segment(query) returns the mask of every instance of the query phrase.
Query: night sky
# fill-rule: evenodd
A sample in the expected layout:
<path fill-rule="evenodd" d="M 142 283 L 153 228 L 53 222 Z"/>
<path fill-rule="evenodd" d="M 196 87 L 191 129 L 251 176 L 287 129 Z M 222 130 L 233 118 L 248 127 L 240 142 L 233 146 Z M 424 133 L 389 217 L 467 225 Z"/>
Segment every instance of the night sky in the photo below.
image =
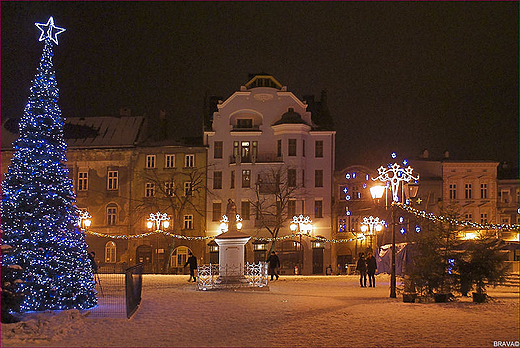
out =
<path fill-rule="evenodd" d="M 513 2 L 206 2 L 9 2 L 1 1 L 1 118 L 21 117 L 43 48 L 35 22 L 45 23 L 52 14 L 56 25 L 67 29 L 59 38 L 54 61 L 60 94 L 59 104 L 65 117 L 118 115 L 120 107 L 129 107 L 134 115 L 157 115 L 162 108 L 171 119 L 176 137 L 201 135 L 204 94 L 228 97 L 246 83 L 250 73 L 266 72 L 271 74 L 299 98 L 313 93 L 318 100 L 323 89 L 328 89 L 328 104 L 335 121 L 337 133 L 337 168 L 352 164 L 378 165 L 388 163 L 391 150 L 411 159 L 427 147 L 432 156 L 440 158 L 446 149 L 454 159 L 475 159 L 505 161 L 518 165 L 519 151 L 519 60 L 519 2 Z"/>

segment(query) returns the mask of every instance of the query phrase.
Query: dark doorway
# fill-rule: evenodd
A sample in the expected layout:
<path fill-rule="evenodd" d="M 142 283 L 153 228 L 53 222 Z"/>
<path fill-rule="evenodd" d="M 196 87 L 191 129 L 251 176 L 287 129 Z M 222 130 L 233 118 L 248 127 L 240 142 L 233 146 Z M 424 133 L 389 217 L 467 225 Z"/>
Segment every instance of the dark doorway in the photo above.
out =
<path fill-rule="evenodd" d="M 324 249 L 322 248 L 313 248 L 313 274 L 323 274 L 323 263 Z"/>
<path fill-rule="evenodd" d="M 151 273 L 152 271 L 152 250 L 151 246 L 147 245 L 141 245 L 137 247 L 136 252 L 136 257 L 137 263 L 142 263 L 143 265 L 143 272 L 146 273 Z"/>

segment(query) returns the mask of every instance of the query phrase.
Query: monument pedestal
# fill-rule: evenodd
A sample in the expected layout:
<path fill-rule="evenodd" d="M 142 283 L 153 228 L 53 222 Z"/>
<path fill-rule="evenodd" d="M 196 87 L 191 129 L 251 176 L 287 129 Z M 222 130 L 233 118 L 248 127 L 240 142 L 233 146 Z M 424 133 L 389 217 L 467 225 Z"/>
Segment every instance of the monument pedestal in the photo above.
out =
<path fill-rule="evenodd" d="M 219 277 L 215 283 L 241 283 L 248 282 L 244 276 L 244 268 L 245 244 L 250 240 L 250 236 L 235 230 L 231 230 L 215 237 L 215 241 L 219 247 Z"/>

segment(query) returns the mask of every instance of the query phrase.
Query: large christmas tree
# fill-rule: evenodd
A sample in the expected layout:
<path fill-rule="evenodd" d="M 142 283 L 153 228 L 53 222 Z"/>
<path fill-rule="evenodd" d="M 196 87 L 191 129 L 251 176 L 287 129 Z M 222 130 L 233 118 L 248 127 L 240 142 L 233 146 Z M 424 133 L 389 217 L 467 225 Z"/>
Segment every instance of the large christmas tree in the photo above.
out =
<path fill-rule="evenodd" d="M 18 292 L 23 292 L 24 296 L 20 307 L 20 311 L 33 311 L 67 309 L 73 308 L 82 309 L 93 307 L 97 302 L 94 279 L 83 233 L 79 230 L 77 225 L 78 213 L 75 203 L 72 181 L 68 176 L 68 170 L 64 163 L 66 159 L 66 145 L 63 135 L 64 122 L 58 103 L 58 89 L 52 61 L 54 44 L 58 44 L 57 35 L 65 30 L 54 25 L 53 17 L 46 24 L 36 23 L 41 32 L 40 41 L 44 41 L 44 48 L 40 63 L 31 88 L 29 99 L 19 124 L 19 137 L 13 144 L 15 151 L 2 185 L 1 217 L 2 245 L 9 245 L 13 248 L 12 252 L 2 255 L 2 265 L 17 265 L 21 267 L 21 272 Z"/>

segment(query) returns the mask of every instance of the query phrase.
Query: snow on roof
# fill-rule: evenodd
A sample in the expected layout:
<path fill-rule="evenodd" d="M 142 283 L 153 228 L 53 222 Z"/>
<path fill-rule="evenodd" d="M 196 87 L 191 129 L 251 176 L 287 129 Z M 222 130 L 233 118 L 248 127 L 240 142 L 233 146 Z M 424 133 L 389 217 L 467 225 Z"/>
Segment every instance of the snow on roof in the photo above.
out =
<path fill-rule="evenodd" d="M 145 116 L 127 116 L 121 117 L 103 116 L 101 117 L 70 117 L 65 120 L 64 135 L 66 141 L 69 147 L 74 148 L 89 148 L 128 147 L 132 146 L 139 140 L 145 119 Z M 1 143 L 2 149 L 12 149 L 12 143 L 18 138 L 18 121 L 14 119 L 9 119 L 2 123 L 1 138 Z"/>

